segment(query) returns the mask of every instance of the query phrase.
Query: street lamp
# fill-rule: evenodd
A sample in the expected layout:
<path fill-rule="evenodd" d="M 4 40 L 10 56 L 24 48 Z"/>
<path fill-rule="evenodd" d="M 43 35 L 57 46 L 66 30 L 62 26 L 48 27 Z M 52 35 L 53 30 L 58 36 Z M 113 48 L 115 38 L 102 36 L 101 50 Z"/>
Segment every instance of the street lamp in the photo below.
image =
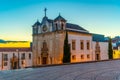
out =
<path fill-rule="evenodd" d="M 18 52 L 18 69 L 20 69 L 19 62 L 19 49 L 16 49 L 16 52 Z"/>

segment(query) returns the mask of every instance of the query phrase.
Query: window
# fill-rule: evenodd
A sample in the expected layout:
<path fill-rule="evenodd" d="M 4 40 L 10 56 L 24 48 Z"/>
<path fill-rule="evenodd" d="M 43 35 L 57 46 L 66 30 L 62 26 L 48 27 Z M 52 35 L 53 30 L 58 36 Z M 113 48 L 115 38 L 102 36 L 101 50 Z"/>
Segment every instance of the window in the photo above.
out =
<path fill-rule="evenodd" d="M 84 59 L 84 55 L 81 55 L 81 59 Z"/>
<path fill-rule="evenodd" d="M 86 46 L 87 44 L 87 50 L 91 49 L 90 48 L 90 44 L 88 40 Z"/>
<path fill-rule="evenodd" d="M 7 62 L 5 60 L 4 65 L 5 66 L 7 66 Z"/>
<path fill-rule="evenodd" d="M 87 56 L 88 60 L 90 57 L 90 55 L 88 53 Z"/>
<path fill-rule="evenodd" d="M 82 39 L 80 42 L 80 47 L 82 51 L 84 48 L 84 43 Z"/>
<path fill-rule="evenodd" d="M 61 26 L 62 31 L 63 30 L 64 24 L 62 22 Z"/>
<path fill-rule="evenodd" d="M 21 57 L 21 59 L 25 59 L 25 53 L 23 53 Z"/>
<path fill-rule="evenodd" d="M 72 50 L 76 50 L 75 49 L 76 44 L 75 46 L 75 40 L 72 40 Z"/>
<path fill-rule="evenodd" d="M 31 53 L 29 53 L 29 59 L 31 59 Z"/>
<path fill-rule="evenodd" d="M 24 61 L 21 61 L 22 66 L 24 63 Z"/>
<path fill-rule="evenodd" d="M 76 56 L 74 54 L 72 57 L 72 60 L 76 60 Z"/>
<path fill-rule="evenodd" d="M 8 61 L 8 54 L 3 54 L 3 57 L 4 61 Z"/>
<path fill-rule="evenodd" d="M 56 30 L 58 30 L 58 28 L 57 23 L 55 24 Z"/>

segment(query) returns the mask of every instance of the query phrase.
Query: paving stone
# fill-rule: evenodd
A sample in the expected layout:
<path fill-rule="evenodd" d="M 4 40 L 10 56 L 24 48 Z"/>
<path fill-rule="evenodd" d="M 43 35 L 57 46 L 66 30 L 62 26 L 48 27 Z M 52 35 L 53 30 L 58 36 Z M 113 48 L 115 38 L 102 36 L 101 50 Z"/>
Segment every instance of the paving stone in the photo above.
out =
<path fill-rule="evenodd" d="M 68 65 L 48 67 L 36 68 L 31 68 L 15 70 L 1 71 L 0 72 L 0 80 L 120 80 L 120 60 L 115 60 L 111 61 L 97 62 L 93 63 L 77 64 Z"/>

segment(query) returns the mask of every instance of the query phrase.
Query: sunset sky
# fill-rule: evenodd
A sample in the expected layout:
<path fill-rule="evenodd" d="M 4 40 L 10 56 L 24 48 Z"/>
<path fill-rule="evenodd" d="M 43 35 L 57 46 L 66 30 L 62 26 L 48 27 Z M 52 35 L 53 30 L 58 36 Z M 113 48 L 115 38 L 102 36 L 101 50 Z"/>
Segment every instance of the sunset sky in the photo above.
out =
<path fill-rule="evenodd" d="M 106 36 L 112 36 L 112 37 L 120 35 L 120 0 L 0 0 L 0 39 L 9 40 L 21 40 L 26 41 L 24 40 L 32 41 L 32 25 L 39 19 L 40 22 L 41 20 L 44 15 L 44 10 L 45 6 L 48 10 L 47 11 L 47 17 L 51 19 L 53 19 L 57 17 L 59 13 L 68 21 L 66 22 L 77 24 L 81 26 L 86 29 L 92 33 L 104 34 Z"/>

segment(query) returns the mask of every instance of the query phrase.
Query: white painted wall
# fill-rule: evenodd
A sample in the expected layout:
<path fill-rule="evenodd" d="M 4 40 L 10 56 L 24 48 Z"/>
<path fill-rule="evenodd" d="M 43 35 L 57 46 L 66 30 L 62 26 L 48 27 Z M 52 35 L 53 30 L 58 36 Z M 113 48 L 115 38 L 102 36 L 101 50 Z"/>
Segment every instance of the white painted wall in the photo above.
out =
<path fill-rule="evenodd" d="M 69 42 L 71 45 L 71 62 L 77 62 L 90 61 L 92 60 L 92 36 L 87 34 L 88 35 L 83 34 L 85 35 L 81 35 L 69 34 L 68 37 L 69 38 Z M 83 40 L 84 42 L 84 50 L 81 50 L 80 47 L 80 40 Z M 72 40 L 75 40 L 76 46 L 76 50 L 72 50 Z M 90 48 L 88 51 L 87 48 L 86 44 L 89 39 L 90 44 Z M 72 60 L 72 55 L 75 55 L 76 56 L 76 60 Z M 84 55 L 84 59 L 81 59 L 81 55 Z M 88 60 L 87 56 L 89 53 L 90 57 Z"/>
<path fill-rule="evenodd" d="M 100 48 L 100 52 L 101 50 L 100 54 L 100 58 L 101 60 L 105 60 L 108 59 L 108 42 L 99 42 Z M 92 42 L 93 46 L 93 60 L 95 60 L 95 48 L 96 42 L 94 41 Z"/>
<path fill-rule="evenodd" d="M 32 66 L 32 52 L 27 52 L 23 51 L 25 52 L 19 52 L 19 60 L 20 58 L 19 63 L 20 67 L 22 68 L 30 66 Z M 2 70 L 2 54 L 8 54 L 8 59 L 7 63 L 8 65 L 7 66 L 3 66 L 3 70 L 10 70 L 11 68 L 11 64 L 10 60 L 13 56 L 13 53 L 14 53 L 17 58 L 18 56 L 18 52 L 4 52 L 0 52 L 0 70 Z M 25 53 L 25 66 L 23 67 L 21 63 L 21 57 L 22 53 Z M 29 54 L 31 54 L 31 59 L 29 59 Z"/>

